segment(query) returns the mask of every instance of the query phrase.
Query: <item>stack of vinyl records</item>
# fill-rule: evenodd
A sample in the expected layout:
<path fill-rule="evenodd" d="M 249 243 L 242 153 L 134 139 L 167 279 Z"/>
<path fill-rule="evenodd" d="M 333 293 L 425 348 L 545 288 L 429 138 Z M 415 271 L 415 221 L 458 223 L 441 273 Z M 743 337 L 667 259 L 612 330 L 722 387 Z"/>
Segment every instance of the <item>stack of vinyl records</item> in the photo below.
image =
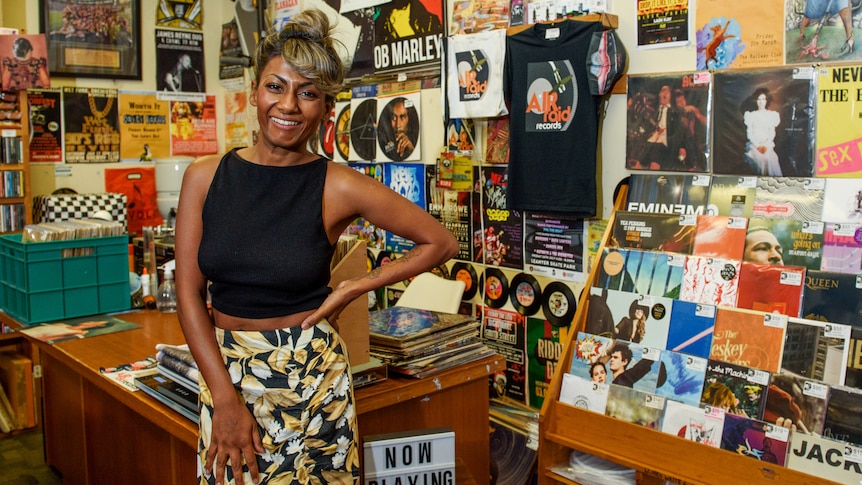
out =
<path fill-rule="evenodd" d="M 159 401 L 175 410 L 187 418 L 197 423 L 199 419 L 198 401 L 199 395 L 198 370 L 193 358 L 187 346 L 175 346 L 158 343 L 156 356 L 158 372 L 154 374 L 135 378 L 137 388 Z"/>
<path fill-rule="evenodd" d="M 459 365 L 477 360 L 494 353 L 482 343 L 479 333 L 480 324 L 474 316 L 441 313 L 403 307 L 392 307 L 369 313 L 370 351 L 372 355 L 388 364 L 389 371 L 404 375 L 420 378 L 435 374 Z"/>

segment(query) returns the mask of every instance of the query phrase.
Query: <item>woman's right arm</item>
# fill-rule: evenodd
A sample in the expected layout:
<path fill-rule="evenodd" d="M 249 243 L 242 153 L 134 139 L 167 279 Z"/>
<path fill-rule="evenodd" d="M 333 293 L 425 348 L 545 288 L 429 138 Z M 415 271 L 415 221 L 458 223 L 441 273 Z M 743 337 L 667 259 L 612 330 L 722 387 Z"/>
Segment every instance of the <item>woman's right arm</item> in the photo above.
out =
<path fill-rule="evenodd" d="M 211 437 L 205 465 L 207 474 L 212 473 L 214 463 L 217 482 L 223 483 L 226 460 L 230 459 L 230 463 L 248 463 L 252 478 L 256 480 L 258 473 L 254 451 L 263 451 L 255 421 L 238 397 L 225 366 L 215 337 L 214 324 L 206 305 L 206 280 L 198 266 L 198 250 L 202 235 L 202 211 L 207 192 L 220 159 L 219 155 L 211 155 L 197 160 L 186 169 L 180 194 L 175 237 L 176 279 L 178 302 L 178 318 L 190 350 L 211 394 L 213 411 Z M 242 485 L 242 472 L 236 475 L 236 483 Z"/>

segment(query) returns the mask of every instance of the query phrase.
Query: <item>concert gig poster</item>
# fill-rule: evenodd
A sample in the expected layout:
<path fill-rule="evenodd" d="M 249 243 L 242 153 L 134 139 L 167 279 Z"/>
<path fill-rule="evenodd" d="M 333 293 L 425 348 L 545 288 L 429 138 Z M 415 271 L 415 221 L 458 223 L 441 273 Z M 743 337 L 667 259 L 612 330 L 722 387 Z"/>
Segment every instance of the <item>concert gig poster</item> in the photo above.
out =
<path fill-rule="evenodd" d="M 158 90 L 174 92 L 194 92 L 201 93 L 205 92 L 205 74 L 203 54 L 203 34 L 199 32 L 182 31 L 155 29 L 156 55 L 156 85 Z"/>
<path fill-rule="evenodd" d="M 778 13 L 784 11 L 784 0 L 764 0 L 756 2 L 741 2 L 737 0 L 697 0 L 695 21 L 697 50 L 696 70 L 706 70 L 731 68 L 778 66 L 784 64 L 784 17 Z"/>
<path fill-rule="evenodd" d="M 847 177 L 858 178 L 862 177 L 862 107 L 858 99 L 862 90 L 862 66 L 858 65 L 851 66 L 818 66 L 816 121 L 816 144 L 817 150 L 815 167 L 816 177 Z"/>
<path fill-rule="evenodd" d="M 519 211 L 506 209 L 506 195 L 508 182 L 506 166 L 481 167 L 482 178 L 481 178 L 483 229 L 484 229 L 481 253 L 476 255 L 476 260 L 485 264 L 519 269 L 523 268 L 523 253 L 522 249 L 523 235 L 523 214 Z"/>
<path fill-rule="evenodd" d="M 29 89 L 27 98 L 30 112 L 30 129 L 31 137 L 29 143 L 30 162 L 63 162 L 61 135 L 62 131 L 61 102 L 61 89 Z"/>
<path fill-rule="evenodd" d="M 248 94 L 244 89 L 236 91 L 226 91 L 223 96 L 224 100 L 225 114 L 225 149 L 227 150 L 249 146 L 250 143 L 248 121 L 249 121 L 248 108 Z M 331 153 L 328 158 L 332 158 Z"/>
<path fill-rule="evenodd" d="M 383 163 L 384 173 L 384 183 L 394 191 L 420 207 L 426 210 L 426 165 L 419 163 Z M 397 253 L 405 253 L 416 245 L 410 240 L 387 231 L 385 250 Z"/>
<path fill-rule="evenodd" d="M 667 47 L 689 44 L 689 0 L 666 0 L 664 1 L 639 1 L 635 4 L 637 20 L 637 47 L 641 49 Z"/>
<path fill-rule="evenodd" d="M 540 409 L 546 396 L 557 365 L 563 353 L 563 345 L 568 339 L 568 333 L 571 327 L 559 327 L 542 318 L 535 318 L 529 317 L 527 323 L 528 387 L 528 404 L 536 409 Z"/>
<path fill-rule="evenodd" d="M 163 96 L 159 99 L 170 99 L 171 109 L 170 113 L 171 151 L 172 156 L 182 155 L 198 156 L 217 153 L 218 145 L 216 124 L 215 96 L 191 93 L 178 96 Z"/>
<path fill-rule="evenodd" d="M 437 187 L 437 172 L 431 168 L 426 170 L 427 211 L 445 226 L 455 236 L 458 243 L 459 250 L 454 259 L 466 261 L 471 261 L 471 192 L 458 191 L 451 189 Z"/>
<path fill-rule="evenodd" d="M 376 7 L 377 14 L 374 29 L 374 63 L 375 73 L 380 73 L 405 70 L 414 70 L 419 67 L 439 65 L 442 55 L 443 13 L 443 0 L 393 0 Z"/>
<path fill-rule="evenodd" d="M 814 128 L 813 109 L 816 100 L 815 67 L 802 66 L 758 70 L 722 71 L 713 74 L 713 174 L 751 175 L 781 177 L 809 177 L 813 175 Z"/>
<path fill-rule="evenodd" d="M 525 218 L 524 264 L 526 271 L 533 274 L 546 276 L 554 279 L 583 282 L 585 278 L 584 267 L 584 220 L 543 214 L 526 213 Z"/>
<path fill-rule="evenodd" d="M 526 317 L 516 311 L 489 307 L 485 305 L 482 329 L 482 337 L 486 346 L 506 358 L 506 370 L 498 372 L 490 377 L 492 397 L 507 397 L 526 404 L 527 367 L 526 350 Z"/>
<path fill-rule="evenodd" d="M 66 163 L 95 163 L 118 162 L 120 158 L 120 139 L 118 113 L 118 93 L 117 89 L 103 88 L 63 87 L 64 136 L 65 158 Z"/>
<path fill-rule="evenodd" d="M 170 103 L 166 100 L 159 100 L 154 92 L 142 92 L 120 91 L 119 96 L 119 116 L 124 121 L 120 125 L 121 148 L 120 157 L 122 161 L 139 161 L 146 162 L 161 158 L 165 158 L 171 156 L 169 115 Z"/>

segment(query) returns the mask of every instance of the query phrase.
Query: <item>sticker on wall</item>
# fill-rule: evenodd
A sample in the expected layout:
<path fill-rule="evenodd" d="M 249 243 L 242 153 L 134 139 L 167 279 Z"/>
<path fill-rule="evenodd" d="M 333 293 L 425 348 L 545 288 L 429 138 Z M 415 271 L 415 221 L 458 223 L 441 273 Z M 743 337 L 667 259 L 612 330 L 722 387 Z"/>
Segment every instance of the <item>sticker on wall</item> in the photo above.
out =
<path fill-rule="evenodd" d="M 544 290 L 544 299 L 542 306 L 545 318 L 553 325 L 559 327 L 570 326 L 577 307 L 577 302 L 573 291 L 566 285 L 558 281 L 553 281 L 546 286 Z"/>
<path fill-rule="evenodd" d="M 494 308 L 499 308 L 503 306 L 507 300 L 509 286 L 507 277 L 501 270 L 494 268 L 486 268 L 483 279 L 484 295 L 484 301 L 487 306 Z"/>
<path fill-rule="evenodd" d="M 524 273 L 520 273 L 513 278 L 509 294 L 510 301 L 515 309 L 523 315 L 529 316 L 535 314 L 542 305 L 542 294 L 540 286 L 536 278 L 529 274 Z"/>
<path fill-rule="evenodd" d="M 478 277 L 475 270 L 471 264 L 464 262 L 455 262 L 452 267 L 450 273 L 451 279 L 463 281 L 465 284 L 465 289 L 461 299 L 467 301 L 472 300 L 476 295 L 479 285 Z"/>

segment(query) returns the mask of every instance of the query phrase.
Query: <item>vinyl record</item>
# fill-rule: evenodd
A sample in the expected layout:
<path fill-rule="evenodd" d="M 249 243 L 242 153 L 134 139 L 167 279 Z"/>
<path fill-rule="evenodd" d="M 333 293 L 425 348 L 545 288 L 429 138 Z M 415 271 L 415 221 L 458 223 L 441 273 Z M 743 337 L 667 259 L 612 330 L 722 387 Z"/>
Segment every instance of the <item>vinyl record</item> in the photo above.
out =
<path fill-rule="evenodd" d="M 520 313 L 526 316 L 534 315 L 543 304 L 541 288 L 536 279 L 532 275 L 524 273 L 520 273 L 513 278 L 509 293 L 510 300 L 514 308 Z"/>
<path fill-rule="evenodd" d="M 571 323 L 577 307 L 577 302 L 574 294 L 568 286 L 558 281 L 555 281 L 548 284 L 543 291 L 544 296 L 542 306 L 545 318 L 548 322 L 557 327 L 568 327 Z"/>
<path fill-rule="evenodd" d="M 483 279 L 484 301 L 487 306 L 494 308 L 499 308 L 503 306 L 507 300 L 509 287 L 508 280 L 503 272 L 496 268 L 486 268 Z"/>
<path fill-rule="evenodd" d="M 379 267 L 388 263 L 396 259 L 395 254 L 389 251 L 380 251 L 377 256 L 376 262 L 376 266 Z"/>
<path fill-rule="evenodd" d="M 376 261 L 372 252 L 368 249 L 366 249 L 367 265 L 367 271 L 370 272 L 377 267 Z"/>
<path fill-rule="evenodd" d="M 463 301 L 467 301 L 472 300 L 475 296 L 479 287 L 479 280 L 475 270 L 470 263 L 462 262 L 455 262 L 453 265 L 450 273 L 451 279 L 463 281 L 465 284 L 465 289 L 462 298 Z"/>
<path fill-rule="evenodd" d="M 450 279 L 449 269 L 444 265 L 442 264 L 435 267 L 430 270 L 431 273 L 445 279 Z"/>
<path fill-rule="evenodd" d="M 372 98 L 361 101 L 353 112 L 350 118 L 350 142 L 358 157 L 362 160 L 371 161 L 375 159 L 376 153 L 376 99 Z"/>
<path fill-rule="evenodd" d="M 335 148 L 343 160 L 348 160 L 350 143 L 350 107 L 349 102 L 336 117 L 335 126 Z"/>

